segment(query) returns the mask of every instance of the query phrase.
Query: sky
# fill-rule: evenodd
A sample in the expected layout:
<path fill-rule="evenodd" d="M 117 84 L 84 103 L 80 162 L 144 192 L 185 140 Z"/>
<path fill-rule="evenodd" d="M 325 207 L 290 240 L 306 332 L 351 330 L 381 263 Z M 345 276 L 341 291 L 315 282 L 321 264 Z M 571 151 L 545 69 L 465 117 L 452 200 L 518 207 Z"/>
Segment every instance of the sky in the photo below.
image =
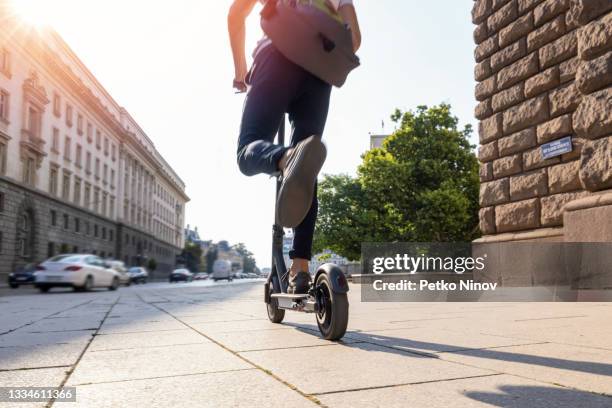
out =
<path fill-rule="evenodd" d="M 227 240 L 232 244 L 243 242 L 253 252 L 260 267 L 269 266 L 274 199 L 274 181 L 263 175 L 248 178 L 239 172 L 235 157 L 237 137 L 244 95 L 236 95 L 232 89 L 233 67 L 227 32 L 226 19 L 231 0 L 53 0 L 13 0 L 36 4 L 35 18 L 54 27 L 120 105 L 127 109 L 153 141 L 156 147 L 186 183 L 186 191 L 192 200 L 187 204 L 186 221 L 191 227 L 198 226 L 202 239 Z M 343 173 L 354 174 L 363 154 L 369 148 L 369 134 L 390 133 L 394 128 L 389 116 L 396 108 L 408 110 L 420 105 L 450 103 L 461 125 L 477 123 L 473 116 L 474 105 L 473 50 L 471 15 L 473 0 L 355 0 L 363 37 L 362 47 L 358 54 L 363 65 L 353 73 L 343 88 L 334 90 L 324 140 L 328 148 L 328 158 L 322 172 L 332 174 Z M 249 56 L 260 35 L 258 6 L 248 21 L 247 46 Z M 478 144 L 474 134 L 471 142 Z"/>

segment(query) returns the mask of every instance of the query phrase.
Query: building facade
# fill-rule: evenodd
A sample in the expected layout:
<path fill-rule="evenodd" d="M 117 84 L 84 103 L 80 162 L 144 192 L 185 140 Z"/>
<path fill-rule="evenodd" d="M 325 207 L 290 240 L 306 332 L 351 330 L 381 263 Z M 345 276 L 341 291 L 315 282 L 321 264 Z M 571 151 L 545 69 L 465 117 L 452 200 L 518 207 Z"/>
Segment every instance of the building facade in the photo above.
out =
<path fill-rule="evenodd" d="M 527 241 L 562 242 L 612 242 L 612 2 L 607 0 L 475 0 L 472 13 L 475 43 L 475 78 L 478 82 L 475 94 L 478 104 L 474 113 L 480 121 L 479 129 L 481 170 L 480 211 L 480 226 L 484 237 L 477 242 L 488 243 Z M 532 264 L 554 264 L 556 260 L 546 258 L 545 254 L 535 253 Z"/>
<path fill-rule="evenodd" d="M 185 205 L 188 201 L 183 182 L 158 152 L 152 142 L 125 109 L 119 106 L 53 29 L 35 30 L 10 17 L 6 9 L 0 7 L 0 108 L 0 281 L 5 281 L 6 274 L 23 264 L 39 262 L 55 254 L 68 252 L 91 253 L 107 258 L 121 259 L 129 265 L 147 265 L 153 258 L 157 265 L 156 274 L 166 274 L 175 264 L 175 259 L 183 245 L 183 232 Z"/>

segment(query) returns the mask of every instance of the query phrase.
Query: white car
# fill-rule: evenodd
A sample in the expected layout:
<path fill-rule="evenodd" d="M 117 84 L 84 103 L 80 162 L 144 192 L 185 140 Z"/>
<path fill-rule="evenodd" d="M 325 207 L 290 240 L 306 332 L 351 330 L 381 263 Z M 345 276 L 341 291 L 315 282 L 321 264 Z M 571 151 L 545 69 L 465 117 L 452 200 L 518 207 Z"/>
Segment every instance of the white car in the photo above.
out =
<path fill-rule="evenodd" d="M 42 263 L 36 267 L 35 278 L 35 286 L 42 292 L 46 292 L 53 287 L 71 287 L 79 291 L 87 291 L 97 287 L 105 287 L 111 290 L 116 290 L 120 283 L 120 277 L 117 271 L 113 269 L 100 258 L 94 255 L 74 254 L 62 254 L 54 257 Z"/>

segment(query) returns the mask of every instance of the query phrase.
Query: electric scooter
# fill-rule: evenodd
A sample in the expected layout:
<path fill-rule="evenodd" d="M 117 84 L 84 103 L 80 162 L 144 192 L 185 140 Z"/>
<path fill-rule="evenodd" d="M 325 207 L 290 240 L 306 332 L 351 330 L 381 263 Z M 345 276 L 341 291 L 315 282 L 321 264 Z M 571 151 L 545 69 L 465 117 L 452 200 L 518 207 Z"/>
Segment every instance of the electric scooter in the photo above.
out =
<path fill-rule="evenodd" d="M 318 268 L 307 294 L 291 294 L 287 293 L 289 275 L 283 254 L 283 243 L 284 231 L 283 227 L 275 223 L 273 228 L 272 265 L 271 271 L 265 286 L 265 301 L 270 321 L 277 324 L 282 322 L 285 316 L 285 310 L 315 314 L 318 327 L 323 337 L 327 340 L 336 341 L 343 337 L 347 328 L 349 312 L 349 305 L 347 295 L 349 289 L 347 280 L 341 269 L 335 265 L 330 263 L 322 265 Z M 278 144 L 285 145 L 285 122 L 284 117 L 277 135 Z M 276 193 L 277 198 L 280 189 L 282 176 L 277 176 Z"/>

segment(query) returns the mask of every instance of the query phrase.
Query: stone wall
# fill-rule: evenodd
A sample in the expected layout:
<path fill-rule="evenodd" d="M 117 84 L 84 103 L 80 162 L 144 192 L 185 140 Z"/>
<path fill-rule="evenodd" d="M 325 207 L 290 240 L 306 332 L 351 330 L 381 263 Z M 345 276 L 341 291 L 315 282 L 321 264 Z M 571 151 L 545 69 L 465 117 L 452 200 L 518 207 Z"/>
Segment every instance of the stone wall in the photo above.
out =
<path fill-rule="evenodd" d="M 474 113 L 480 121 L 479 127 L 481 172 L 480 211 L 480 226 L 484 236 L 562 227 L 564 206 L 570 202 L 612 188 L 612 0 L 476 0 L 472 12 L 475 43 L 475 78 L 478 82 L 475 93 L 478 104 Z M 542 160 L 540 145 L 571 134 L 574 151 L 548 160 Z"/>

